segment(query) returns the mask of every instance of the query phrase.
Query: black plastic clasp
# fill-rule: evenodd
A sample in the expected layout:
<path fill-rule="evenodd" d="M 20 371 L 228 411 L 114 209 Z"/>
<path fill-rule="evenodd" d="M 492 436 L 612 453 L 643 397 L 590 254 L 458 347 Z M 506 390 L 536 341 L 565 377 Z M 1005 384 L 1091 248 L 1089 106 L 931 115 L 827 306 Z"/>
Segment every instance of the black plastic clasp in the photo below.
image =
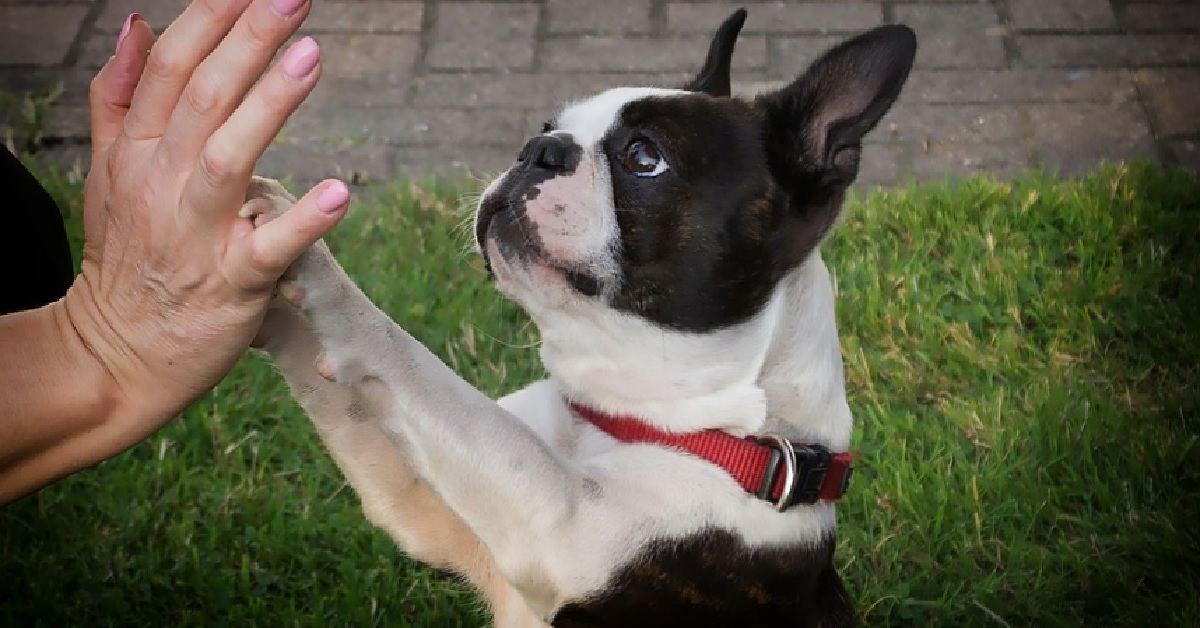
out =
<path fill-rule="evenodd" d="M 793 443 L 798 466 L 797 473 L 796 486 L 792 496 L 791 504 L 812 504 L 818 501 L 824 483 L 832 460 L 832 454 L 828 449 L 820 445 Z"/>

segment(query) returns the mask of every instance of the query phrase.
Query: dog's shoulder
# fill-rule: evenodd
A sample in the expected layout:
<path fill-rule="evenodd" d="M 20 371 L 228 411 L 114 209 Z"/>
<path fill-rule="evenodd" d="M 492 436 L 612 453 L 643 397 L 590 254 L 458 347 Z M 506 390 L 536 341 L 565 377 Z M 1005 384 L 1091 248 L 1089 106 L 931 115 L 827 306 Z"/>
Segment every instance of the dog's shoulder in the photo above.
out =
<path fill-rule="evenodd" d="M 817 542 L 780 547 L 750 547 L 734 533 L 711 528 L 682 539 L 660 540 L 649 543 L 637 557 L 617 571 L 604 589 L 584 599 L 571 601 L 559 609 L 552 622 L 556 628 L 660 626 L 721 627 L 822 627 L 851 626 L 856 623 L 853 607 L 832 564 L 835 539 L 829 536 Z"/>
<path fill-rule="evenodd" d="M 505 396 L 497 400 L 498 404 L 525 424 L 545 443 L 561 455 L 568 454 L 575 436 L 576 426 L 559 387 L 550 380 L 540 380 Z"/>

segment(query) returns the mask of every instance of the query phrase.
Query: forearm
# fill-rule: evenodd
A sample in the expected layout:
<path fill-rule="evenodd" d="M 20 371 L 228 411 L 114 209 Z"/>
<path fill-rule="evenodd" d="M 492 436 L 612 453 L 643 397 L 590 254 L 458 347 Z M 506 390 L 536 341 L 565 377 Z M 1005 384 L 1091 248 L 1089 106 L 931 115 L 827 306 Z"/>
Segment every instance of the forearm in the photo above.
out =
<path fill-rule="evenodd" d="M 0 504 L 8 503 L 57 479 L 123 451 L 146 436 L 136 427 L 146 422 L 121 420 L 121 391 L 99 359 L 91 353 L 73 324 L 64 299 L 41 308 L 0 317 L 0 379 L 4 389 L 0 399 Z"/>

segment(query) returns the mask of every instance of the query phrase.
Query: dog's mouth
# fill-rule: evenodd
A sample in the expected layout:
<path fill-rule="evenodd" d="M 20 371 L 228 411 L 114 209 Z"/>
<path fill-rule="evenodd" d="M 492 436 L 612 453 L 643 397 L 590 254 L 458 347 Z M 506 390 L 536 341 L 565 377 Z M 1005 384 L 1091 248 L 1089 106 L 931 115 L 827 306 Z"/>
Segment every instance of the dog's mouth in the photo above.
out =
<path fill-rule="evenodd" d="M 485 268 L 491 277 L 496 278 L 492 247 L 487 246 L 490 241 L 493 245 L 495 253 L 511 266 L 525 267 L 538 266 L 562 276 L 571 287 L 584 296 L 593 297 L 601 293 L 601 283 L 598 277 L 580 264 L 567 262 L 550 255 L 543 246 L 535 225 L 518 205 L 500 195 L 492 195 L 481 202 L 476 223 L 475 238 L 484 259 Z"/>

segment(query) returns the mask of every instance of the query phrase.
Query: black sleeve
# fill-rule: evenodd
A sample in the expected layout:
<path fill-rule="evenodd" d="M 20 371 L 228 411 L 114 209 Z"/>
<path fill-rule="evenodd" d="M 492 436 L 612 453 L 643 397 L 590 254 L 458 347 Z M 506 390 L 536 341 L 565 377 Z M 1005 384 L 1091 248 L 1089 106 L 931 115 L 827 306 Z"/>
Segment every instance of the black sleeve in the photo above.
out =
<path fill-rule="evenodd" d="M 42 306 L 63 297 L 73 280 L 73 264 L 61 212 L 49 194 L 35 178 L 7 148 L 0 144 L 0 199 L 0 288 L 0 315 Z"/>

